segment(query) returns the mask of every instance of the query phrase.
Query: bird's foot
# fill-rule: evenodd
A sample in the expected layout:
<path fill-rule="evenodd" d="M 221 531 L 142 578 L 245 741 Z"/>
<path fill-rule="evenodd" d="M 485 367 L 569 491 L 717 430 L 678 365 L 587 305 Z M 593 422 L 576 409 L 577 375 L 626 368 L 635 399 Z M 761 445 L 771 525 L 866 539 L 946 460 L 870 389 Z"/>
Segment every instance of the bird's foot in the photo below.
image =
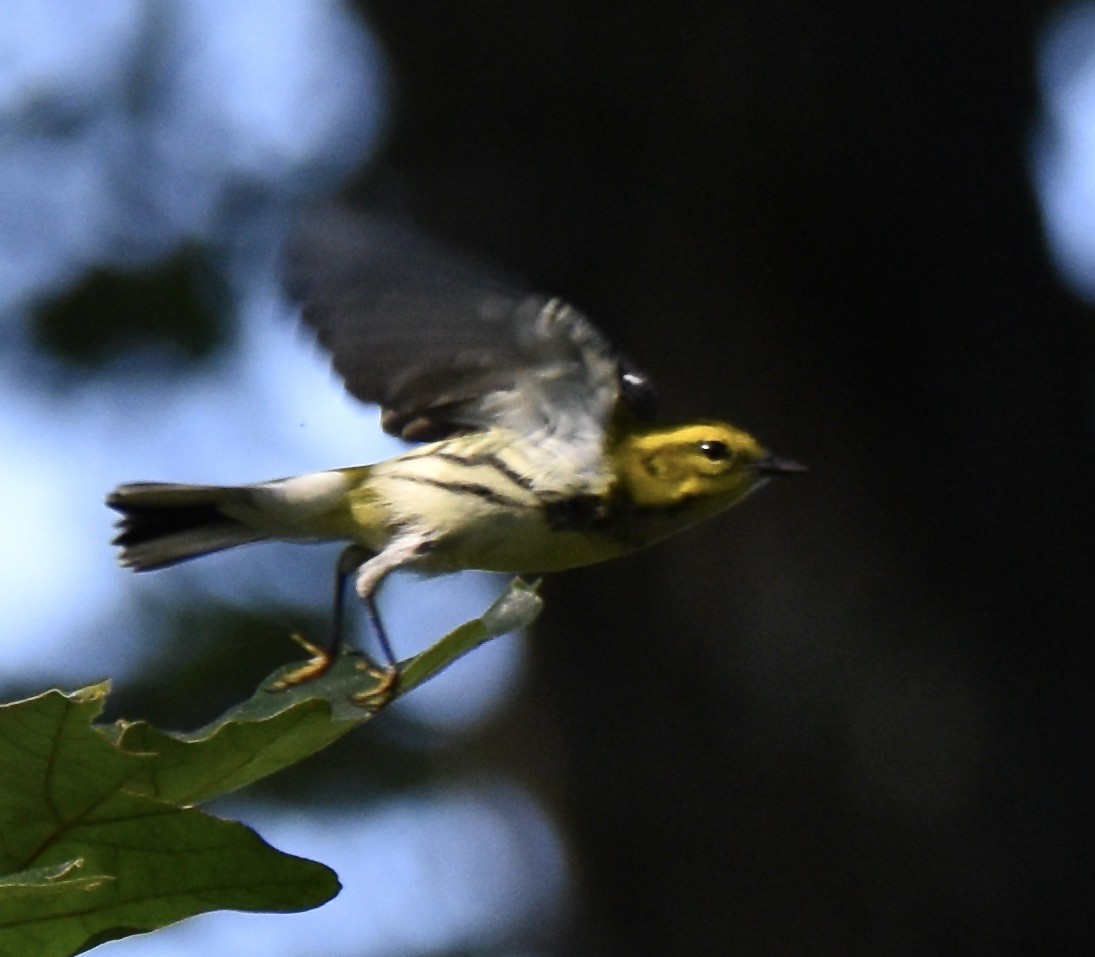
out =
<path fill-rule="evenodd" d="M 379 710 L 388 704 L 397 694 L 401 672 L 394 663 L 381 667 L 371 662 L 359 661 L 355 666 L 377 680 L 377 685 L 372 689 L 352 695 L 350 699 L 353 704 L 375 711 Z"/>
<path fill-rule="evenodd" d="M 328 650 L 309 641 L 299 634 L 294 632 L 290 637 L 308 652 L 311 657 L 306 662 L 284 675 L 270 686 L 269 690 L 275 692 L 281 692 L 316 679 L 320 677 L 328 671 L 334 662 L 334 658 Z"/>

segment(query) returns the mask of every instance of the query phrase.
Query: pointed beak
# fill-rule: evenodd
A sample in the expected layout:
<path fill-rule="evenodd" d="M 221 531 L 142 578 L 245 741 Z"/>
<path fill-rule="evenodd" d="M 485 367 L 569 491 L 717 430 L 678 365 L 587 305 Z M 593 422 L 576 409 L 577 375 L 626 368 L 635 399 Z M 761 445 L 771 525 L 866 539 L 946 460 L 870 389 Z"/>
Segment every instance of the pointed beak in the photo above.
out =
<path fill-rule="evenodd" d="M 754 465 L 757 471 L 765 475 L 799 474 L 809 472 L 809 467 L 789 459 L 768 454 Z"/>

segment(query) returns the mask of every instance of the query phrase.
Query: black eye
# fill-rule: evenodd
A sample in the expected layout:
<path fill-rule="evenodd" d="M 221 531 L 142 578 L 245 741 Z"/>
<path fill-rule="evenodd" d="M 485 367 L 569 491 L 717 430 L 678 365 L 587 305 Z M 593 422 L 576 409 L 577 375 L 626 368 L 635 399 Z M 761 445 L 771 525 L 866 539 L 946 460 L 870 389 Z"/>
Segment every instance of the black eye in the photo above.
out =
<path fill-rule="evenodd" d="M 714 462 L 727 460 L 733 455 L 728 446 L 723 442 L 715 440 L 701 442 L 699 445 L 700 451 L 710 460 Z"/>

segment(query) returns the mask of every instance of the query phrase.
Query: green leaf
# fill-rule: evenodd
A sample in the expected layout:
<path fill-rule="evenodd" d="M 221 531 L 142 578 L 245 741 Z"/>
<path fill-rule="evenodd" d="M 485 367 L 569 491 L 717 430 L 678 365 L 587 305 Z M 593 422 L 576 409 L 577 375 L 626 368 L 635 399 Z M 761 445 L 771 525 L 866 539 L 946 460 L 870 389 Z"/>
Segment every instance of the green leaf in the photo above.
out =
<path fill-rule="evenodd" d="M 211 909 L 294 911 L 319 906 L 338 892 L 337 880 L 329 868 L 276 851 L 242 824 L 218 819 L 192 808 L 182 808 L 127 789 L 155 758 L 121 752 L 90 724 L 101 711 L 106 686 L 98 686 L 70 695 L 55 691 L 0 708 L 0 876 L 0 950 L 0 955 L 70 955 L 95 943 L 159 927 Z"/>
<path fill-rule="evenodd" d="M 405 693 L 427 680 L 479 646 L 498 636 L 527 627 L 536 619 L 542 609 L 542 600 L 537 593 L 540 582 L 527 583 L 516 578 L 480 618 L 467 622 L 418 655 L 401 665 L 400 693 Z"/>
<path fill-rule="evenodd" d="M 190 733 L 167 733 L 142 722 L 117 722 L 112 735 L 124 751 L 154 755 L 131 778 L 129 790 L 178 803 L 198 803 L 236 790 L 299 761 L 330 744 L 371 717 L 376 711 L 354 703 L 354 697 L 369 693 L 377 686 L 378 678 L 361 668 L 362 658 L 347 651 L 320 677 L 282 692 L 268 690 L 292 668 L 279 669 L 248 699 L 205 727 Z M 458 627 L 425 651 L 400 665 L 400 678 L 391 700 L 411 690 L 487 640 L 528 626 L 543 607 L 534 587 L 516 579 L 480 617 Z"/>
<path fill-rule="evenodd" d="M 192 733 L 167 733 L 140 721 L 94 726 L 109 688 L 104 683 L 69 695 L 56 691 L 0 708 L 0 955 L 69 955 L 115 938 L 153 929 L 211 909 L 291 911 L 316 907 L 337 894 L 338 882 L 329 868 L 276 851 L 240 823 L 216 819 L 188 805 L 236 790 L 309 756 L 371 717 L 375 712 L 491 638 L 528 626 L 542 607 L 534 588 L 516 580 L 480 618 L 459 627 L 419 655 L 400 664 L 397 683 L 381 698 L 370 697 L 380 681 L 357 654 L 343 654 L 322 677 L 280 692 L 271 690 L 289 669 L 280 669 L 250 699 Z"/>

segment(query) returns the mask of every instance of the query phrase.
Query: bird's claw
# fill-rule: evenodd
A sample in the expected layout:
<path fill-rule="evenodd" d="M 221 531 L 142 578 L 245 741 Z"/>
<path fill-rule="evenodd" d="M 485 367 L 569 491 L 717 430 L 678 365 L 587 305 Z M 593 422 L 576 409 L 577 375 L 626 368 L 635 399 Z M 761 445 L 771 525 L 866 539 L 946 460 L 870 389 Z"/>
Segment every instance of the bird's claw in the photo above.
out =
<path fill-rule="evenodd" d="M 388 704 L 396 695 L 398 691 L 400 672 L 397 666 L 391 664 L 383 667 L 379 667 L 371 662 L 359 661 L 354 666 L 377 680 L 377 685 L 369 690 L 351 695 L 350 700 L 355 705 L 367 708 L 373 711 L 379 710 Z"/>
<path fill-rule="evenodd" d="M 270 686 L 269 690 L 273 692 L 281 692 L 316 679 L 320 677 L 328 671 L 334 662 L 332 655 L 325 649 L 309 641 L 297 632 L 289 636 L 311 656 L 308 661 L 282 676 Z"/>

